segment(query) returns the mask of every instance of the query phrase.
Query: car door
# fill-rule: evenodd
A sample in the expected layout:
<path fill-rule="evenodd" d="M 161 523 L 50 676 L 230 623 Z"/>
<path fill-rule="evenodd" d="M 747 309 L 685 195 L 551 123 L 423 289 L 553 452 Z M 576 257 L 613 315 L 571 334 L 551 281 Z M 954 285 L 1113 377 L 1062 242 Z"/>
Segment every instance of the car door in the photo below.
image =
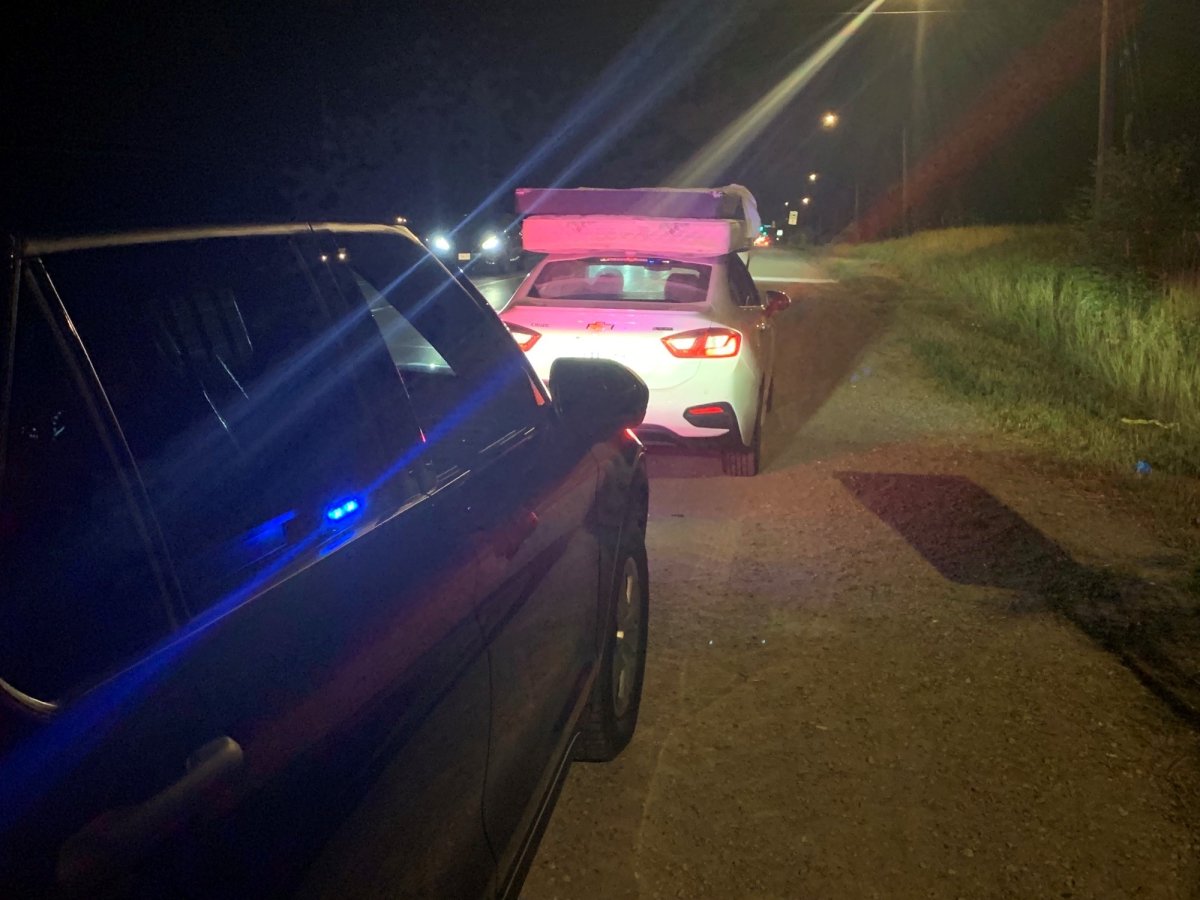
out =
<path fill-rule="evenodd" d="M 744 323 L 744 331 L 753 348 L 759 372 L 766 378 L 773 369 L 775 346 L 775 330 L 763 304 L 761 295 L 746 266 L 736 253 L 727 257 L 727 271 L 729 295 Z"/>
<path fill-rule="evenodd" d="M 519 857 L 539 804 L 563 759 L 596 662 L 600 556 L 594 512 L 599 467 L 589 447 L 566 435 L 541 387 L 496 315 L 470 286 L 446 281 L 437 289 L 446 309 L 457 309 L 451 322 L 413 320 L 457 375 L 454 396 L 416 395 L 413 403 L 425 432 L 442 436 L 430 455 L 441 455 L 437 474 L 467 469 L 468 515 L 478 535 L 481 604 L 478 613 L 488 650 L 492 679 L 492 718 L 483 819 L 503 877 Z M 461 334 L 476 335 L 465 354 Z"/>
<path fill-rule="evenodd" d="M 144 896 L 270 896 L 296 892 L 345 896 L 474 896 L 484 893 L 494 868 L 481 821 L 491 679 L 477 619 L 477 566 L 454 483 L 434 484 L 421 471 L 425 442 L 410 414 L 403 382 L 361 294 L 346 289 L 345 253 L 328 253 L 323 239 L 290 234 L 264 248 L 254 238 L 203 241 L 169 252 L 163 244 L 46 260 L 54 280 L 27 271 L 61 348 L 76 334 L 81 345 L 55 362 L 89 414 L 50 427 L 87 434 L 129 486 L 117 495 L 118 476 L 100 484 L 107 508 L 84 496 L 79 508 L 125 509 L 144 526 L 117 531 L 110 512 L 70 547 L 47 545 L 43 566 L 104 537 L 100 562 L 146 558 L 99 583 L 74 576 L 69 596 L 81 637 L 68 649 L 48 627 L 15 644 L 33 662 L 21 678 L 63 699 L 54 709 L 9 690 L 8 699 L 25 707 L 3 719 L 8 745 L 0 763 L 1 890 Z M 82 669 L 73 650 L 115 614 L 143 622 L 132 645 Z M 404 271 L 420 258 L 406 241 L 389 234 L 393 271 Z M 37 411 L 44 378 L 32 380 L 31 423 L 54 413 Z M 4 485 L 4 502 L 30 514 L 31 504 Z M 20 547 L 30 553 L 36 531 Z"/>
<path fill-rule="evenodd" d="M 549 414 L 533 435 L 482 473 L 479 488 L 488 501 L 479 507 L 479 523 L 489 539 L 482 542 L 480 564 L 483 600 L 480 615 L 493 676 L 492 719 L 488 774 L 484 804 L 485 822 L 503 878 L 521 858 L 544 796 L 558 777 L 595 672 L 599 600 L 600 554 L 595 512 L 599 466 L 586 448 L 567 438 Z M 515 546 L 510 536 L 515 533 L 522 541 Z"/>

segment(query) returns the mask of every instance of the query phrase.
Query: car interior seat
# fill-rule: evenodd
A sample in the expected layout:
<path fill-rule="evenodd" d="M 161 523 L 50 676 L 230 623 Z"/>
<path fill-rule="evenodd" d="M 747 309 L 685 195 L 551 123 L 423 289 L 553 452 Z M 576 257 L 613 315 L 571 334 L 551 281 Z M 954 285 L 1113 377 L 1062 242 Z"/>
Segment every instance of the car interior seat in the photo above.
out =
<path fill-rule="evenodd" d="M 604 269 L 599 272 L 592 281 L 589 293 L 601 295 L 607 297 L 617 297 L 622 294 L 624 286 L 624 278 L 620 271 L 613 269 Z"/>
<path fill-rule="evenodd" d="M 699 302 L 705 297 L 699 274 L 690 272 L 675 272 L 667 277 L 664 287 L 664 299 L 673 302 Z"/>

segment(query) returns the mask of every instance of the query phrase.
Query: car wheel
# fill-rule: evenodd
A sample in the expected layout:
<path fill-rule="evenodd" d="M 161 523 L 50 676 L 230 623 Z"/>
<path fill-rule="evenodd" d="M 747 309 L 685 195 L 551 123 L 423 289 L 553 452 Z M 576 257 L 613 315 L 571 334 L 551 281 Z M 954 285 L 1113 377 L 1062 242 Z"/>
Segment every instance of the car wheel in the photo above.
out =
<path fill-rule="evenodd" d="M 649 588 L 648 567 L 643 535 L 639 529 L 636 540 L 624 544 L 618 558 L 617 578 L 609 590 L 608 631 L 600 667 L 590 700 L 581 720 L 581 735 L 576 747 L 575 758 L 583 761 L 602 762 L 614 759 L 632 739 L 638 717 L 645 668 L 649 606 Z"/>
<path fill-rule="evenodd" d="M 747 477 L 756 475 L 759 471 L 761 459 L 761 415 L 756 425 L 750 445 L 722 451 L 721 460 L 723 474 L 739 477 Z"/>

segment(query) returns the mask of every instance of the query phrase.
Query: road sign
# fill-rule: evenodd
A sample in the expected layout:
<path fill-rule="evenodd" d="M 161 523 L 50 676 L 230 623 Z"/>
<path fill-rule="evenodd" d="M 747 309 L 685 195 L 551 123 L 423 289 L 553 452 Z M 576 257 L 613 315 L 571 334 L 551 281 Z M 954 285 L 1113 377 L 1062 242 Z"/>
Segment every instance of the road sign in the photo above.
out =
<path fill-rule="evenodd" d="M 794 226 L 794 225 L 798 224 L 798 211 L 794 210 L 789 211 L 788 218 L 788 225 Z"/>

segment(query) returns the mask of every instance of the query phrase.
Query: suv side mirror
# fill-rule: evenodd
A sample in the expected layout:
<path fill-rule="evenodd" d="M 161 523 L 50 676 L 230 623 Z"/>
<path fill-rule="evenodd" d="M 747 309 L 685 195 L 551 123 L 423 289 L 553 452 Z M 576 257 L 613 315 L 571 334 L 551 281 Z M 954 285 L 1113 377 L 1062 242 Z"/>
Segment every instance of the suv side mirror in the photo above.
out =
<path fill-rule="evenodd" d="M 782 291 L 774 290 L 767 290 L 765 296 L 765 311 L 768 316 L 772 316 L 789 308 L 792 302 L 788 294 Z"/>
<path fill-rule="evenodd" d="M 622 428 L 633 428 L 644 420 L 649 396 L 647 387 L 640 377 L 627 367 L 611 360 L 574 358 L 559 358 L 552 363 L 548 387 L 558 414 L 570 430 L 588 441 L 603 440 Z"/>

